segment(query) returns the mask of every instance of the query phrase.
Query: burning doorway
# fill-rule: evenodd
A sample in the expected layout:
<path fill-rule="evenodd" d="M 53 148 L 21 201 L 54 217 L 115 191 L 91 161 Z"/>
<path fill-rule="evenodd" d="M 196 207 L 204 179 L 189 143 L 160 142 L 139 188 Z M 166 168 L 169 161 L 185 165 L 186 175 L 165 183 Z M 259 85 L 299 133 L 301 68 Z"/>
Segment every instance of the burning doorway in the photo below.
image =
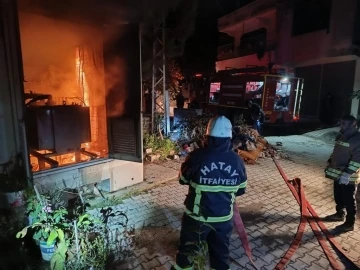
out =
<path fill-rule="evenodd" d="M 108 156 L 108 144 L 106 110 L 106 94 L 104 80 L 104 68 L 101 30 L 93 26 L 68 22 L 30 13 L 19 12 L 24 74 L 24 86 L 26 110 L 26 121 L 28 132 L 28 144 L 30 151 L 30 160 L 33 172 L 90 161 Z"/>

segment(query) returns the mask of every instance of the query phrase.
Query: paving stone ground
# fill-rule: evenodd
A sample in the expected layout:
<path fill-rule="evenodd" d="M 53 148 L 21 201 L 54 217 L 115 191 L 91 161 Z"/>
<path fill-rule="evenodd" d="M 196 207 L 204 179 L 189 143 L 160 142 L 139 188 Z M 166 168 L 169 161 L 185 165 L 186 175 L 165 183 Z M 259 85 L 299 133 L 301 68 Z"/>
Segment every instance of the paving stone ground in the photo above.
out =
<path fill-rule="evenodd" d="M 299 206 L 281 177 L 272 160 L 264 158 L 259 160 L 258 164 L 246 166 L 248 177 L 248 186 L 246 194 L 237 199 L 239 207 L 250 241 L 255 262 L 259 269 L 273 269 L 288 248 L 297 230 L 300 219 L 300 211 Z M 306 197 L 321 217 L 334 212 L 334 204 L 332 194 L 332 182 L 323 177 L 324 166 L 333 146 L 313 136 L 302 136 L 272 137 L 267 138 L 269 142 L 275 144 L 278 140 L 283 143 L 282 150 L 290 156 L 291 160 L 278 160 L 289 178 L 300 177 L 305 187 Z M 130 224 L 135 226 L 139 231 L 149 227 L 174 229 L 175 238 L 180 229 L 183 210 L 183 204 L 187 191 L 187 187 L 179 185 L 176 181 L 171 181 L 146 193 L 125 200 L 122 208 L 126 210 Z M 134 251 L 134 258 L 130 259 L 128 263 L 120 265 L 115 269 L 127 269 L 148 270 L 153 269 L 162 270 L 169 269 L 174 262 L 177 240 L 162 244 L 166 235 L 160 237 L 156 252 L 151 249 L 151 245 L 144 246 Z M 308 225 L 301 245 L 292 258 L 286 269 L 331 269 L 327 259 L 311 229 Z M 350 256 L 356 263 L 360 264 L 360 218 L 357 216 L 357 227 L 355 231 L 341 235 L 336 238 L 346 250 L 350 251 Z M 231 238 L 231 249 L 232 269 L 253 269 L 235 232 Z M 337 257 L 342 269 L 353 269 L 347 264 L 342 262 L 342 258 Z M 327 223 L 328 229 L 332 228 L 338 224 Z"/>

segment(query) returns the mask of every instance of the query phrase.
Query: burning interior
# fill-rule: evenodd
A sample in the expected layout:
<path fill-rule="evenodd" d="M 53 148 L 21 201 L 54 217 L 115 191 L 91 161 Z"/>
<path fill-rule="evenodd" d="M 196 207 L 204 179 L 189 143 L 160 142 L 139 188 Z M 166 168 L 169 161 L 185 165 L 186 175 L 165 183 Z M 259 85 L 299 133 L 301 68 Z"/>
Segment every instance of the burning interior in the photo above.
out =
<path fill-rule="evenodd" d="M 93 26 L 85 25 L 47 17 L 41 15 L 20 11 L 19 15 L 24 74 L 24 95 L 26 107 L 26 119 L 31 165 L 34 172 L 88 161 L 108 157 L 108 141 L 106 121 L 106 98 L 104 64 L 101 30 Z"/>

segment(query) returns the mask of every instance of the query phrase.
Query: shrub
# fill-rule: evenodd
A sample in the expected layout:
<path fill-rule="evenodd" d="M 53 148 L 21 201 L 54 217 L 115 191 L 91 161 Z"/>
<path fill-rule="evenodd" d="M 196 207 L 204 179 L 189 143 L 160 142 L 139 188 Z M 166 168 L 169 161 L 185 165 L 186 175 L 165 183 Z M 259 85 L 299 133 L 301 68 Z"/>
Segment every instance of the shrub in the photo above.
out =
<path fill-rule="evenodd" d="M 178 147 L 177 143 L 172 141 L 171 139 L 166 137 L 162 138 L 154 134 L 145 133 L 144 136 L 144 149 L 151 148 L 154 154 L 158 154 L 160 155 L 160 159 L 165 159 L 166 157 L 170 155 L 171 151 L 177 151 Z"/>

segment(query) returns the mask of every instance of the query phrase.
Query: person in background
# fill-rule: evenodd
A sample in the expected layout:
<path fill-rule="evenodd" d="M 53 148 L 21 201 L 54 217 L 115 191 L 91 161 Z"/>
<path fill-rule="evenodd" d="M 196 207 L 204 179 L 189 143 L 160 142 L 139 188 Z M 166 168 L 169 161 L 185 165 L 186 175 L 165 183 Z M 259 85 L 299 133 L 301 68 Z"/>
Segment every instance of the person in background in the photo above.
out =
<path fill-rule="evenodd" d="M 233 228 L 233 203 L 236 196 L 244 195 L 246 187 L 247 178 L 244 164 L 242 160 L 236 153 L 232 151 L 231 139 L 232 135 L 232 126 L 230 120 L 223 116 L 219 116 L 211 119 L 208 124 L 206 132 L 207 138 L 207 146 L 204 148 L 200 148 L 188 154 L 187 158 L 181 166 L 179 177 L 179 184 L 189 186 L 189 191 L 184 203 L 185 205 L 185 212 L 183 216 L 180 237 L 180 242 L 176 258 L 176 263 L 172 269 L 180 270 L 185 269 L 192 269 L 193 263 L 191 256 L 195 254 L 198 249 L 198 245 L 205 241 L 207 242 L 210 260 L 210 265 L 211 269 L 230 269 L 229 252 L 229 243 Z"/>
<path fill-rule="evenodd" d="M 337 231 L 342 232 L 353 231 L 354 229 L 356 213 L 356 203 L 355 196 L 359 177 L 360 165 L 360 133 L 358 130 L 356 118 L 350 115 L 347 115 L 342 118 L 340 123 L 341 133 L 336 139 L 335 145 L 332 154 L 328 160 L 328 164 L 325 170 L 325 176 L 330 179 L 334 180 L 334 197 L 336 205 L 336 213 L 325 217 L 325 221 L 346 221 L 335 228 Z"/>
<path fill-rule="evenodd" d="M 254 129 L 257 130 L 260 135 L 262 134 L 262 124 L 264 121 L 264 113 L 260 106 L 256 103 L 255 103 L 250 100 L 248 101 L 248 105 L 250 112 L 251 117 L 253 122 L 252 124 Z"/>

